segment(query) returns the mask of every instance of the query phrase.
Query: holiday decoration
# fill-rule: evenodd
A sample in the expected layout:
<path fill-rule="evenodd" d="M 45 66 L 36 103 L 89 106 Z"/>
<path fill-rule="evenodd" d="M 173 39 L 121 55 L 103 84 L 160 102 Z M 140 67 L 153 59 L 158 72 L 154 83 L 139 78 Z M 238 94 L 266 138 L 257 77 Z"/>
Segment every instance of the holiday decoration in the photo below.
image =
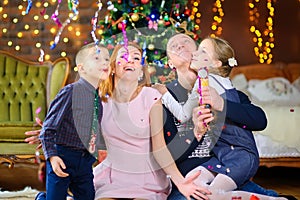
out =
<path fill-rule="evenodd" d="M 43 0 L 39 1 L 25 0 L 14 3 L 10 0 L 4 0 L 0 5 L 0 19 L 4 22 L 1 26 L 2 30 L 0 37 L 8 38 L 10 37 L 18 39 L 8 41 L 6 46 L 11 47 L 20 52 L 25 46 L 18 45 L 18 41 L 22 41 L 28 34 L 33 36 L 36 49 L 32 48 L 34 51 L 39 50 L 40 56 L 35 58 L 40 62 L 51 60 L 51 56 L 73 56 L 75 50 L 86 43 L 94 42 L 97 48 L 97 44 L 105 44 L 110 51 L 119 43 L 124 44 L 130 41 L 136 41 L 143 49 L 143 63 L 151 72 L 152 77 L 152 82 L 158 82 L 165 83 L 171 81 L 175 78 L 175 72 L 167 66 L 166 47 L 169 38 L 176 33 L 184 33 L 188 35 L 198 43 L 200 42 L 199 34 L 200 30 L 191 15 L 198 13 L 191 10 L 196 6 L 191 4 L 186 0 L 159 1 L 141 0 L 118 0 L 110 1 L 92 0 L 88 3 L 81 0 L 53 0 L 49 1 Z M 28 23 L 23 27 L 19 27 L 20 30 L 16 36 L 12 35 L 13 31 L 8 31 L 7 27 L 14 31 L 20 20 L 25 21 L 33 21 L 33 23 Z M 17 5 L 17 13 L 13 15 L 7 13 L 10 7 Z M 57 48 L 58 45 L 63 45 L 66 50 L 59 52 L 61 48 Z M 12 22 L 9 27 L 7 22 Z M 87 11 L 91 15 L 87 17 Z M 84 15 L 81 15 L 81 10 Z"/>
<path fill-rule="evenodd" d="M 173 34 L 181 32 L 191 36 L 196 42 L 200 42 L 199 36 L 200 32 L 199 27 L 196 31 L 193 20 L 190 18 L 191 10 L 189 7 L 188 1 L 181 0 L 177 1 L 156 1 L 158 0 L 151 1 L 147 0 L 135 1 L 110 1 L 107 3 L 108 7 L 108 11 L 103 19 L 99 19 L 100 38 L 100 42 L 112 47 L 119 43 L 124 43 L 124 32 L 126 29 L 126 40 L 138 42 L 143 49 L 143 61 L 148 63 L 151 74 L 155 71 L 155 76 L 152 76 L 152 82 L 168 82 L 175 78 L 175 73 L 167 66 L 166 47 L 167 41 Z"/>

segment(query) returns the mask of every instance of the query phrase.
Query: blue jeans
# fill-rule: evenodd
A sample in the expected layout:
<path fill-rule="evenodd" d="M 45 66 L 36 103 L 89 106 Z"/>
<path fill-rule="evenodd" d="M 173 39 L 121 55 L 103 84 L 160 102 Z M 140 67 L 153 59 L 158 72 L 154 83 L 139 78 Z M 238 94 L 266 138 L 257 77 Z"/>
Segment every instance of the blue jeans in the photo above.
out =
<path fill-rule="evenodd" d="M 185 196 L 181 193 L 179 191 L 176 187 L 173 187 L 171 192 L 167 199 L 168 200 L 186 200 Z M 193 200 L 195 199 L 191 197 L 191 200 Z"/>
<path fill-rule="evenodd" d="M 67 195 L 68 187 L 73 194 L 75 200 L 94 200 L 95 193 L 93 181 L 93 177 L 92 165 L 96 160 L 89 152 L 75 151 L 59 146 L 57 147 L 58 155 L 64 162 L 66 166 L 66 170 L 62 170 L 70 175 L 66 177 L 58 177 L 54 172 L 52 168 L 51 164 L 48 159 L 46 165 L 47 172 L 46 181 L 46 200 L 65 200 Z"/>

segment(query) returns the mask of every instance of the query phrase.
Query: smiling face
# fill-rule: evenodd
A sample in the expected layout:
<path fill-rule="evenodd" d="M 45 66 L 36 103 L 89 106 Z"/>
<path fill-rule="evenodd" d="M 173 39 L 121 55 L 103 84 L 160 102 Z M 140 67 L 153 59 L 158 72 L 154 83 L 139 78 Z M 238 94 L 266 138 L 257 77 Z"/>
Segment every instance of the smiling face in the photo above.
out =
<path fill-rule="evenodd" d="M 143 75 L 142 67 L 141 63 L 142 57 L 141 51 L 137 48 L 134 46 L 129 45 L 126 50 L 126 48 L 125 47 L 121 47 L 117 53 L 115 63 L 115 69 L 114 73 L 117 80 L 121 79 L 124 81 L 137 81 L 139 77 Z"/>
<path fill-rule="evenodd" d="M 211 41 L 207 39 L 204 39 L 200 44 L 197 51 L 196 50 L 193 54 L 190 68 L 196 71 L 203 67 L 207 67 L 209 68 L 213 67 L 217 60 L 215 57 L 215 50 L 213 45 Z"/>

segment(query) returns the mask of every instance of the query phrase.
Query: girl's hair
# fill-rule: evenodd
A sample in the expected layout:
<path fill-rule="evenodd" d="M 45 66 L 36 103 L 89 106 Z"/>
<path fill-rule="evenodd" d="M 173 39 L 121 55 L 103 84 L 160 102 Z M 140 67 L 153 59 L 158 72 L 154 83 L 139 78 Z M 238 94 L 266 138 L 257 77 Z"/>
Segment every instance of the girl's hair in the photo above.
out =
<path fill-rule="evenodd" d="M 210 68 L 210 72 L 217 74 L 223 77 L 228 77 L 233 67 L 229 66 L 228 58 L 234 58 L 235 54 L 233 49 L 227 41 L 221 38 L 217 37 L 207 37 L 203 39 L 207 39 L 211 41 L 213 45 L 215 51 L 214 54 L 215 59 L 216 59 L 222 62 L 222 66 L 221 66 L 217 68 Z"/>
<path fill-rule="evenodd" d="M 103 96 L 112 96 L 115 86 L 114 73 L 112 73 L 116 68 L 116 61 L 119 50 L 123 47 L 125 46 L 120 44 L 119 44 L 115 46 L 115 47 L 110 58 L 110 74 L 109 78 L 104 81 L 101 82 L 99 86 L 99 88 L 102 94 L 100 95 Z M 139 81 L 139 85 L 140 87 L 145 86 L 150 86 L 150 75 L 149 75 L 147 63 L 145 62 L 144 66 L 142 66 L 143 74 L 141 81 Z M 128 42 L 128 46 L 130 46 L 134 47 L 140 51 L 140 52 L 142 56 L 143 51 L 142 49 L 137 43 L 133 42 Z"/>

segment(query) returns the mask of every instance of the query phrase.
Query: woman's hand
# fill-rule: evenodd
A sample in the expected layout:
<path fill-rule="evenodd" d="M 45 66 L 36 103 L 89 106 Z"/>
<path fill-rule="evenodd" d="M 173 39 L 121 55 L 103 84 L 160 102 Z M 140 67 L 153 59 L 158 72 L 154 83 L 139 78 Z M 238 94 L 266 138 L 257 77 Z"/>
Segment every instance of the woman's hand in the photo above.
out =
<path fill-rule="evenodd" d="M 216 110 L 217 111 L 223 111 L 224 105 L 224 100 L 218 93 L 215 88 L 209 87 L 203 87 L 202 92 L 201 90 L 202 98 L 202 102 L 203 104 L 207 104 L 211 105 L 212 109 Z"/>
<path fill-rule="evenodd" d="M 194 134 L 198 141 L 200 141 L 202 137 L 210 128 L 208 124 L 213 120 L 214 120 L 214 118 L 210 108 L 206 108 L 205 105 L 200 105 L 202 106 L 195 107 L 193 110 L 193 114 L 192 118 L 194 125 Z"/>
<path fill-rule="evenodd" d="M 40 149 L 42 147 L 41 142 L 39 139 L 39 134 L 40 136 L 41 129 L 37 130 L 29 131 L 25 132 L 25 136 L 26 135 L 31 137 L 24 138 L 26 139 L 24 141 L 29 143 L 30 144 L 38 144 L 38 147 L 37 145 L 36 149 Z M 37 124 L 42 127 L 43 123 L 39 118 L 37 118 L 35 119 Z"/>
<path fill-rule="evenodd" d="M 190 200 L 192 196 L 195 199 L 203 199 L 208 200 L 209 198 L 205 195 L 210 194 L 211 194 L 211 192 L 205 188 L 198 186 L 195 184 L 194 183 L 195 179 L 197 179 L 201 172 L 200 171 L 188 177 L 186 177 L 184 182 L 180 184 L 179 191 L 189 200 Z"/>
<path fill-rule="evenodd" d="M 41 131 L 41 128 L 40 130 L 36 130 L 24 132 L 26 133 L 24 134 L 31 137 L 24 138 L 26 139 L 24 141 L 29 143 L 30 144 L 38 144 L 38 147 L 37 145 L 36 149 L 40 149 L 42 147 L 41 142 L 39 139 L 39 135 Z"/>

